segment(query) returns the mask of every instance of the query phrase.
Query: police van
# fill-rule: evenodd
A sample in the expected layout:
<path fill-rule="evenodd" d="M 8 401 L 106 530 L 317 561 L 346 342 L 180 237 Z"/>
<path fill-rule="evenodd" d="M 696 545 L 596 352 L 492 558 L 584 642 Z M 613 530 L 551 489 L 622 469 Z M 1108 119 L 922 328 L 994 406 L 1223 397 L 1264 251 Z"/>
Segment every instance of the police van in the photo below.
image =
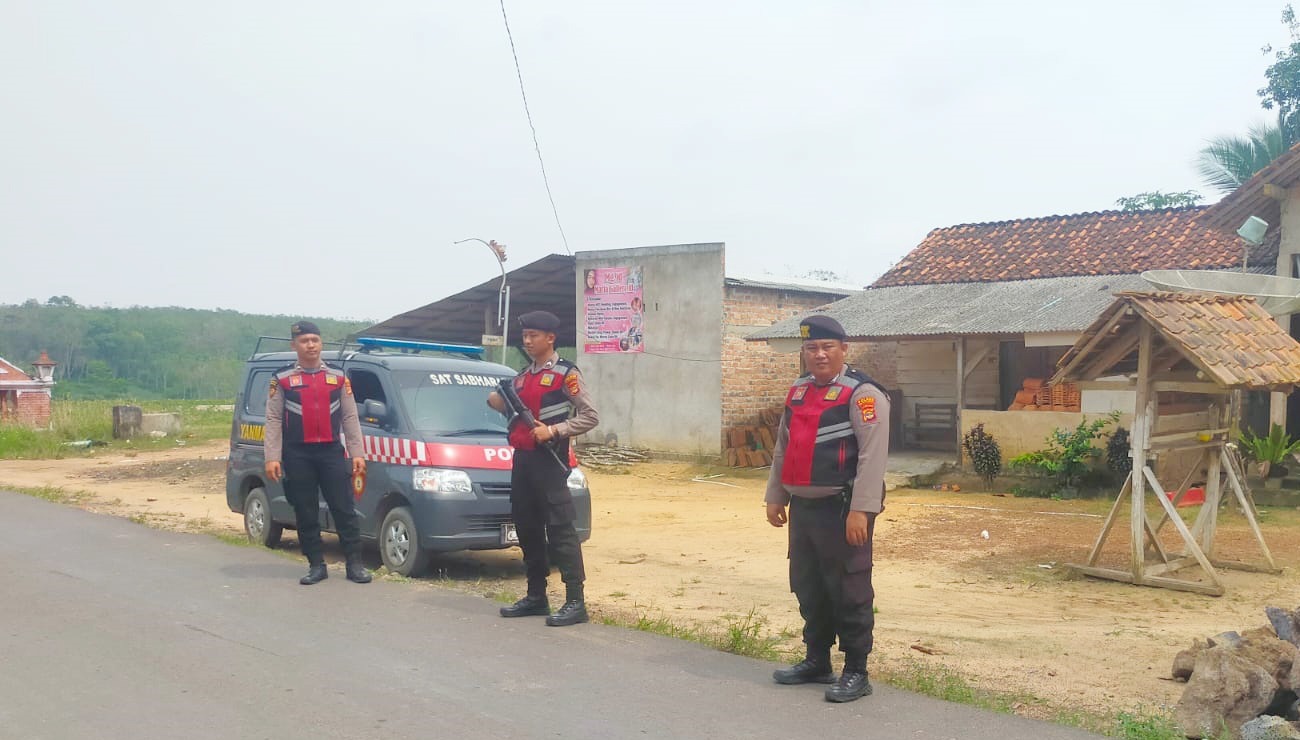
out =
<path fill-rule="evenodd" d="M 385 567 L 402 575 L 419 575 L 435 552 L 507 548 L 518 544 L 510 506 L 510 472 L 512 456 L 504 417 L 487 406 L 486 398 L 500 380 L 516 375 L 509 367 L 484 360 L 482 347 L 398 339 L 364 337 L 335 351 L 323 351 L 321 360 L 348 375 L 357 405 L 367 462 L 364 490 L 356 497 L 362 541 L 376 544 Z M 246 364 L 235 405 L 226 482 L 228 507 L 242 516 L 249 539 L 273 548 L 286 528 L 294 529 L 295 517 L 281 485 L 265 477 L 263 439 L 269 382 L 275 373 L 296 362 L 295 352 L 260 352 L 264 340 L 289 341 L 262 337 Z M 575 523 L 580 539 L 588 540 L 591 530 L 590 496 L 585 476 L 570 453 L 568 482 L 578 516 Z M 337 531 L 329 509 L 321 500 L 319 514 L 322 530 Z"/>

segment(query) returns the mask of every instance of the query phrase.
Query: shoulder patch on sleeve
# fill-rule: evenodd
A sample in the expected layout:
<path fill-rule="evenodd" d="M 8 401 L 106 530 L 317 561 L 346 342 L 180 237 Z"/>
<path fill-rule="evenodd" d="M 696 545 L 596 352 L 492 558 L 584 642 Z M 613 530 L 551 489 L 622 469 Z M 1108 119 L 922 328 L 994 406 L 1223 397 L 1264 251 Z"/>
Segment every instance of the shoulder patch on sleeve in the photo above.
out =
<path fill-rule="evenodd" d="M 275 378 L 271 378 L 269 386 L 269 396 L 273 397 L 276 395 L 278 388 L 278 382 Z"/>
<path fill-rule="evenodd" d="M 877 418 L 876 409 L 876 399 L 872 396 L 867 395 L 860 398 L 855 402 L 861 413 L 863 423 L 871 423 L 875 422 Z"/>
<path fill-rule="evenodd" d="M 570 396 L 578 396 L 581 390 L 580 376 L 577 372 L 571 371 L 565 378 L 566 388 Z"/>

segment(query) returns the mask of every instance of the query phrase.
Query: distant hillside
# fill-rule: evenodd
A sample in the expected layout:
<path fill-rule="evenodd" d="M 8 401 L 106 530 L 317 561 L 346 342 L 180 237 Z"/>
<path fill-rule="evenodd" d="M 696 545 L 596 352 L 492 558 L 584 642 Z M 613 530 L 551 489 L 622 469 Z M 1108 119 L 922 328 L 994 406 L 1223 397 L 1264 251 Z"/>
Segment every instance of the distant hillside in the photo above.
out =
<path fill-rule="evenodd" d="M 97 308 L 78 306 L 68 297 L 55 297 L 43 304 L 31 300 L 21 305 L 0 305 L 0 355 L 26 371 L 44 348 L 56 363 L 56 398 L 233 398 L 242 362 L 251 351 L 259 335 L 286 337 L 291 322 L 302 317 L 254 315 L 225 310 L 203 310 L 179 308 Z M 314 318 L 326 341 L 341 340 L 369 323 Z"/>

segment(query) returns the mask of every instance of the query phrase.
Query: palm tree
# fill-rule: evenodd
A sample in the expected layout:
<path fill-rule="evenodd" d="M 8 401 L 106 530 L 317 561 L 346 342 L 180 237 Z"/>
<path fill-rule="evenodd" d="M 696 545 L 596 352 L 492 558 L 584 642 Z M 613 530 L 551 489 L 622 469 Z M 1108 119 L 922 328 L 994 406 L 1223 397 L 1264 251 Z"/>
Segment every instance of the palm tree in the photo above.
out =
<path fill-rule="evenodd" d="M 1296 135 L 1279 121 L 1273 124 L 1266 123 L 1253 126 L 1245 137 L 1230 136 L 1213 139 L 1201 151 L 1196 161 L 1197 167 L 1206 184 L 1225 193 L 1231 193 L 1296 143 Z"/>

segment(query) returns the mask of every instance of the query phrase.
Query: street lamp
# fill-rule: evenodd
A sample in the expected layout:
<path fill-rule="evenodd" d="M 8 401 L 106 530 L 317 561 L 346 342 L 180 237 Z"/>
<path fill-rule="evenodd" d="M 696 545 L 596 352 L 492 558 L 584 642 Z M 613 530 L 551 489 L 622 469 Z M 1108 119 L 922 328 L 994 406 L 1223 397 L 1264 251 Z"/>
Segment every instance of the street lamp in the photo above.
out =
<path fill-rule="evenodd" d="M 466 238 L 452 243 L 456 245 L 471 241 L 476 241 L 486 246 L 491 250 L 498 262 L 501 269 L 501 285 L 498 297 L 498 324 L 501 329 L 502 342 L 500 363 L 505 364 L 506 360 L 509 312 L 509 297 L 510 291 L 507 282 L 507 276 L 504 264 L 506 260 L 505 245 L 499 243 L 494 240 L 486 241 L 479 238 Z"/>
<path fill-rule="evenodd" d="M 39 382 L 49 385 L 54 384 L 53 375 L 54 367 L 58 364 L 51 359 L 45 350 L 42 350 L 39 359 L 33 363 L 37 373 L 37 378 Z"/>

